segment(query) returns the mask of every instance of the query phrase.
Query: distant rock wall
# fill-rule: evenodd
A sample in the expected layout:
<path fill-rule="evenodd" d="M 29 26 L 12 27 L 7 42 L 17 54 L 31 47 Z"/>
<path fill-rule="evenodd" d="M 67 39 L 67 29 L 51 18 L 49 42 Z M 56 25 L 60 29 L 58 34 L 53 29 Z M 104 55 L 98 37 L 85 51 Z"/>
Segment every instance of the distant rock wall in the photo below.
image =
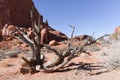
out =
<path fill-rule="evenodd" d="M 57 31 L 50 27 L 47 21 L 45 22 L 43 22 L 43 16 L 40 14 L 38 12 L 34 5 L 35 4 L 31 1 L 33 0 L 0 0 L 0 29 L 2 29 L 3 28 L 5 24 L 14 25 L 14 26 L 27 28 L 32 26 L 31 21 L 30 12 L 33 7 L 34 9 L 34 11 L 33 12 L 35 21 L 37 22 L 40 15 L 40 21 L 41 25 L 46 26 L 46 29 L 47 27 L 50 33 L 46 35 L 48 35 L 48 37 L 49 40 L 48 41 L 54 40 L 59 41 L 66 40 L 67 38 L 68 37 L 64 34 L 58 31 Z"/>
<path fill-rule="evenodd" d="M 34 5 L 32 1 L 33 0 L 0 0 L 0 28 L 1 28 L 6 24 L 10 24 L 18 26 L 26 27 L 31 26 L 30 9 L 31 10 L 33 5 L 34 8 Z M 38 11 L 36 9 L 34 12 L 36 20 L 37 20 L 37 19 L 39 15 Z"/>

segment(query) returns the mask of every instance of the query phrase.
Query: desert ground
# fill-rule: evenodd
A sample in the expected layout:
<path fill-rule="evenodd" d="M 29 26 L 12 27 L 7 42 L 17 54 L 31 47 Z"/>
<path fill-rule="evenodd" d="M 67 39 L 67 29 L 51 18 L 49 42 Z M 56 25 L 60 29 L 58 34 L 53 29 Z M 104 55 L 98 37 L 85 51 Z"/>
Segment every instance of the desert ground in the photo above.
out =
<path fill-rule="evenodd" d="M 42 14 L 38 11 L 34 4 L 33 0 L 0 0 L 0 80 L 120 80 L 120 30 L 120 26 L 116 27 L 113 33 L 110 34 L 106 36 L 98 38 L 95 38 L 94 35 L 90 36 L 86 34 L 84 34 L 78 33 L 83 29 L 77 30 L 76 30 L 79 35 L 74 35 L 74 31 L 75 27 L 73 26 L 69 26 L 73 28 L 73 32 L 69 32 L 70 35 L 71 33 L 71 38 L 67 36 L 65 34 L 58 30 L 56 30 L 49 25 L 48 20 L 45 20 L 45 19 Z M 72 20 L 73 19 L 76 23 L 76 20 L 70 17 L 67 18 Z M 65 23 L 66 21 L 62 15 L 62 19 Z M 97 23 L 96 27 L 97 31 L 99 29 Z M 50 62 L 48 61 L 51 61 L 50 65 L 49 63 L 45 65 L 44 63 Z M 60 13 L 55 11 L 55 14 L 59 16 L 58 13 Z M 61 13 L 62 13 L 66 16 L 64 11 L 60 12 Z M 88 17 L 92 22 L 91 18 L 95 19 L 92 17 Z M 34 69 L 33 73 L 29 71 L 33 69 Z M 77 13 L 79 13 L 77 9 L 77 12 L 72 11 L 72 12 Z M 98 20 L 100 22 L 98 17 L 94 20 Z M 112 10 L 111 5 L 110 6 L 110 10 Z M 91 28 L 89 25 L 89 27 L 85 29 L 87 29 Z M 46 8 L 49 5 L 45 5 Z M 113 12 L 117 14 L 119 13 L 117 12 Z M 54 18 L 56 18 L 51 15 L 50 16 Z M 62 28 L 58 26 L 54 26 L 60 28 Z M 93 11 L 89 8 L 88 12 L 89 10 Z M 77 16 L 75 15 L 73 13 L 73 16 Z M 87 21 L 86 19 L 85 23 L 85 25 Z M 54 71 L 52 71 L 48 70 L 50 69 Z M 62 5 L 63 9 L 65 8 Z M 85 7 L 88 5 L 84 5 Z M 107 18 L 109 19 L 107 14 Z M 85 26 L 81 26 L 81 28 L 83 27 Z M 69 14 L 72 14 L 71 12 Z M 85 17 L 87 17 L 86 14 Z M 104 19 L 106 20 L 104 22 L 108 20 Z M 82 10 L 81 8 L 80 11 Z M 99 10 L 98 8 L 97 11 Z M 104 20 L 103 16 L 102 17 Z M 102 30 L 101 26 L 100 27 Z M 102 28 L 105 29 L 107 28 Z"/>
<path fill-rule="evenodd" d="M 22 64 L 25 62 L 20 58 L 23 56 L 27 57 L 31 57 L 31 52 L 29 47 L 27 46 L 23 46 L 19 48 L 20 47 L 16 46 L 11 48 L 14 44 L 10 44 L 13 40 L 12 41 L 8 41 L 7 43 L 3 41 L 4 42 L 1 42 L 0 57 L 0 80 L 114 80 L 120 80 L 120 76 L 119 78 L 120 72 L 120 57 L 119 59 L 120 53 L 120 41 L 118 40 L 106 38 L 107 39 L 101 40 L 98 42 L 101 44 L 97 45 L 92 45 L 86 48 L 90 51 L 90 55 L 83 53 L 73 59 L 66 65 L 61 70 L 51 73 L 42 72 L 38 72 L 33 74 L 28 73 L 26 74 L 21 73 L 20 69 Z M 42 52 L 42 54 L 46 55 L 50 60 L 53 56 L 52 52 L 45 49 L 43 49 Z M 67 45 L 64 41 L 63 44 L 55 46 L 51 46 L 59 50 L 64 50 L 66 45 Z M 74 45 L 76 42 L 75 40 L 75 42 Z M 9 43 L 9 47 L 8 45 Z"/>

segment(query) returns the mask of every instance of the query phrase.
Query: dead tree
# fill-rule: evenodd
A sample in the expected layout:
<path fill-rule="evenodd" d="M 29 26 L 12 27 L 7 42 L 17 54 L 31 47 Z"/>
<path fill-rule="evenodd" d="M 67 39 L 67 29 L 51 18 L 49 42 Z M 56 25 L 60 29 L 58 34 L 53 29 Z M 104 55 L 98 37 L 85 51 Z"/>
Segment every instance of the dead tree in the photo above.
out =
<path fill-rule="evenodd" d="M 27 63 L 30 68 L 34 70 L 36 66 L 36 65 L 40 65 L 42 68 L 43 62 L 42 64 L 43 60 L 42 62 L 43 58 L 43 56 L 41 54 L 41 50 L 42 46 L 40 42 L 41 35 L 40 34 L 41 31 L 40 26 L 40 16 L 38 22 L 36 23 L 35 19 L 34 21 L 33 8 L 31 11 L 31 18 L 33 30 L 33 34 L 36 36 L 31 39 L 30 38 L 27 34 L 24 33 L 26 32 L 21 31 L 17 26 L 17 30 L 13 33 L 13 36 L 21 41 L 22 41 L 28 45 L 29 46 L 30 46 L 32 53 L 32 58 L 29 60 L 25 59 L 27 58 L 22 57 L 23 60 Z"/>
<path fill-rule="evenodd" d="M 88 46 L 94 43 L 95 43 L 97 42 L 95 41 L 99 39 L 93 40 L 91 41 L 89 38 L 88 41 L 83 45 L 82 46 L 78 45 L 77 46 L 73 48 L 72 46 L 73 40 L 73 35 L 75 27 L 71 26 L 73 29 L 73 31 L 71 35 L 71 39 L 72 40 L 68 41 L 67 48 L 63 53 L 59 51 L 55 50 L 57 49 L 52 48 L 49 46 L 42 44 L 44 45 L 42 45 L 40 41 L 41 35 L 40 31 L 41 32 L 40 24 L 41 26 L 40 21 L 40 17 L 37 23 L 36 22 L 34 19 L 33 14 L 31 11 L 31 18 L 33 26 L 33 34 L 36 36 L 31 39 L 26 35 L 28 34 L 26 34 L 18 28 L 17 29 L 16 33 L 15 31 L 13 35 L 18 39 L 24 42 L 31 47 L 32 53 L 32 58 L 29 60 L 24 57 L 21 58 L 26 62 L 29 67 L 30 70 L 35 71 L 42 71 L 40 70 L 47 72 L 53 72 L 58 70 L 62 68 L 70 61 L 78 55 L 83 52 L 89 54 L 88 52 L 84 50 L 84 47 Z M 44 62 L 44 57 L 45 56 L 41 55 L 41 49 L 43 46 L 50 50 L 53 51 L 56 56 L 55 57 L 54 56 L 52 60 Z M 38 67 L 37 69 L 35 68 Z"/>

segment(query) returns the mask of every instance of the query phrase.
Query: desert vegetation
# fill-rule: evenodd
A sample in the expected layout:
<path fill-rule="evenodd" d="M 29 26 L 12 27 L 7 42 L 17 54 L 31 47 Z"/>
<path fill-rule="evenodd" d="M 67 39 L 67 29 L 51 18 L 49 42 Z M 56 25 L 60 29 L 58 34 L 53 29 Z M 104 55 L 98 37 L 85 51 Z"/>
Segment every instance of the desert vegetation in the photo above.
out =
<path fill-rule="evenodd" d="M 32 10 L 31 12 L 31 16 L 33 32 L 32 33 L 34 36 L 31 38 L 21 30 L 20 29 L 16 27 L 17 29 L 13 34 L 13 36 L 27 44 L 31 49 L 32 53 L 32 55 L 31 59 L 28 60 L 27 58 L 23 57 L 22 58 L 25 62 L 27 64 L 26 68 L 25 66 L 21 68 L 21 72 L 25 70 L 24 69 L 28 70 L 30 73 L 34 73 L 40 71 L 48 72 L 52 72 L 59 71 L 59 69 L 64 69 L 64 66 L 74 58 L 78 56 L 82 53 L 86 53 L 86 54 L 90 55 L 90 54 L 87 50 L 86 48 L 91 45 L 98 42 L 96 41 L 106 36 L 107 36 L 109 35 L 105 35 L 97 39 L 93 39 L 93 37 L 88 37 L 84 43 L 83 44 L 83 45 L 78 44 L 73 46 L 73 36 L 75 28 L 74 26 L 70 26 L 73 30 L 71 36 L 71 37 L 67 42 L 67 46 L 66 50 L 62 51 L 58 51 L 58 50 L 51 47 L 45 44 L 42 44 L 41 41 L 41 28 L 42 30 L 40 22 L 40 15 L 37 23 L 34 19 L 34 15 Z M 55 56 L 50 60 L 46 61 L 45 60 L 46 57 L 45 56 L 41 54 L 41 49 L 44 48 L 45 48 L 52 51 L 53 52 Z"/>
<path fill-rule="evenodd" d="M 119 51 L 120 53 L 120 27 L 119 27 L 115 29 L 119 29 L 119 30 L 115 30 L 115 32 L 111 34 L 105 34 L 98 38 L 94 38 L 93 36 L 87 35 L 82 35 L 74 36 L 75 28 L 75 26 L 71 26 L 68 28 L 72 29 L 71 35 L 70 39 L 64 34 L 59 31 L 57 31 L 51 27 L 49 25 L 47 19 L 44 23 L 43 18 L 43 16 L 37 13 L 35 8 L 32 3 L 32 7 L 29 10 L 30 17 L 26 25 L 30 25 L 29 26 L 25 28 L 26 27 L 17 26 L 9 24 L 5 24 L 3 28 L 0 29 L 0 80 L 41 80 L 73 80 L 110 80 L 114 78 L 118 78 L 114 80 L 119 80 L 120 68 L 120 62 L 119 55 L 120 57 Z"/>

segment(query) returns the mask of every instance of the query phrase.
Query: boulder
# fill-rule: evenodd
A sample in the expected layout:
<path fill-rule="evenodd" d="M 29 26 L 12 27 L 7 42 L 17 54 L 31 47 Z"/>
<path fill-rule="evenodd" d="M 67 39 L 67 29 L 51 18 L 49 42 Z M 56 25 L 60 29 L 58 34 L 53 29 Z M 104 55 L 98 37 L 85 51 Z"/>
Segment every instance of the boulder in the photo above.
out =
<path fill-rule="evenodd" d="M 120 26 L 116 26 L 118 27 L 115 27 L 115 29 L 113 33 L 109 36 L 110 38 L 111 39 L 120 40 Z"/>
<path fill-rule="evenodd" d="M 58 42 L 55 40 L 53 40 L 49 42 L 49 45 L 52 46 L 58 45 Z"/>
<path fill-rule="evenodd" d="M 10 25 L 7 24 L 3 27 L 2 31 L 2 35 L 3 39 L 9 39 L 7 38 L 11 39 L 13 37 L 12 34 L 12 33 L 16 31 L 16 26 L 12 25 Z"/>
<path fill-rule="evenodd" d="M 25 43 L 21 44 L 21 46 L 22 48 L 27 47 L 29 46 Z"/>
<path fill-rule="evenodd" d="M 120 26 L 119 26 L 115 28 L 114 32 L 116 33 L 120 33 Z"/>
<path fill-rule="evenodd" d="M 52 30 L 52 28 L 49 32 L 48 38 L 49 36 L 49 41 L 54 40 L 58 41 L 57 42 L 61 41 L 66 40 L 68 39 L 66 35 L 59 31 L 55 30 Z"/>
<path fill-rule="evenodd" d="M 81 36 L 76 36 L 72 37 L 76 40 L 80 40 L 78 41 L 84 40 L 90 38 L 92 38 L 92 36 L 86 35 L 79 35 Z"/>

